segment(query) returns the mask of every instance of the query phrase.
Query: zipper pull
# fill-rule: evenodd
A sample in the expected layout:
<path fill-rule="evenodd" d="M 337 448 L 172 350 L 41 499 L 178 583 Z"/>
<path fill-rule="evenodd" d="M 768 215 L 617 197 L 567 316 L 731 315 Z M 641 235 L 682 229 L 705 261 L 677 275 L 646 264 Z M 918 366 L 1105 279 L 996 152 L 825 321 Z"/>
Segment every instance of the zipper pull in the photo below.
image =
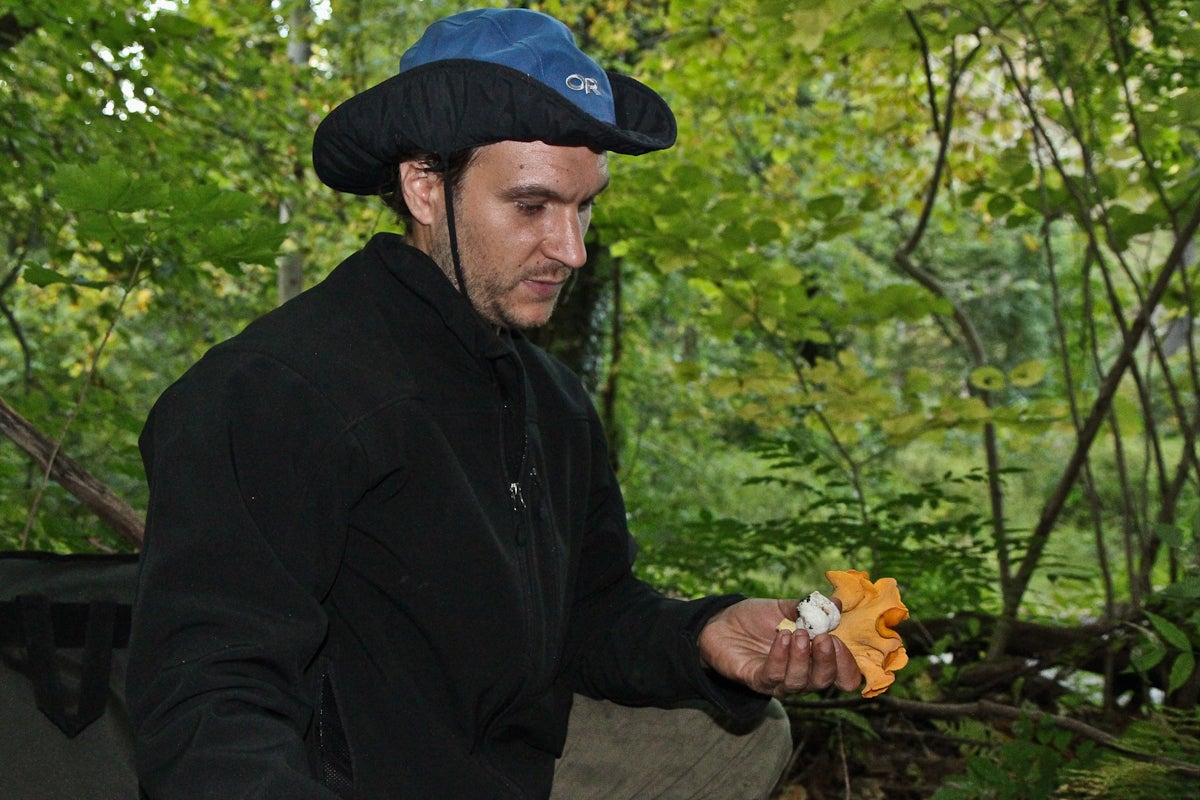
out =
<path fill-rule="evenodd" d="M 525 531 L 525 523 L 523 511 L 526 507 L 521 488 L 519 482 L 512 482 L 509 486 L 509 492 L 516 523 L 515 538 L 518 546 L 523 546 L 526 538 Z"/>

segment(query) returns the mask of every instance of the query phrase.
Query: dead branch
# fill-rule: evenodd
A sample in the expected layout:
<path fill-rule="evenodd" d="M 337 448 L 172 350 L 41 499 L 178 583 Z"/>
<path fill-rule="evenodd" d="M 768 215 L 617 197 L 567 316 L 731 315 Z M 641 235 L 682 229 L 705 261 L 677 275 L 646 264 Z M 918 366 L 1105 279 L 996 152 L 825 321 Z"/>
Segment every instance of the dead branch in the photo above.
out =
<path fill-rule="evenodd" d="M 31 458 L 43 473 L 48 471 L 49 477 L 62 486 L 84 506 L 97 515 L 103 523 L 132 545 L 140 546 L 143 538 L 144 522 L 141 515 L 77 462 L 61 452 L 54 441 L 43 433 L 0 398 L 0 432 Z"/>
<path fill-rule="evenodd" d="M 1037 710 L 1012 706 L 988 700 L 979 700 L 967 703 L 928 702 L 883 696 L 869 699 L 855 698 L 816 700 L 787 700 L 787 706 L 804 709 L 849 708 L 858 710 L 891 711 L 910 717 L 918 717 L 934 719 L 981 718 L 1012 720 L 1027 718 L 1036 722 L 1047 721 L 1062 729 L 1129 758 L 1166 767 L 1185 775 L 1200 777 L 1200 765 L 1134 749 L 1123 743 L 1114 735 L 1080 720 Z"/>

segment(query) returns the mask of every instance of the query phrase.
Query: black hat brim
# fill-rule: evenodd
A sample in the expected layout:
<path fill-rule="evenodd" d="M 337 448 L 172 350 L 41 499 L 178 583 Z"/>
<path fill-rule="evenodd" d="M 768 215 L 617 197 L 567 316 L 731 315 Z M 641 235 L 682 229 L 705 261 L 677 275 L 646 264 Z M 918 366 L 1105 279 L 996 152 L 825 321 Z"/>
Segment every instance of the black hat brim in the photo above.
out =
<path fill-rule="evenodd" d="M 459 59 L 434 62 L 398 74 L 338 105 L 319 125 L 314 136 L 313 161 L 319 179 L 336 190 L 363 195 L 379 194 L 395 188 L 395 165 L 405 157 L 428 154 L 446 156 L 465 149 L 502 141 L 541 141 L 557 145 L 578 145 L 625 154 L 638 155 L 670 147 L 676 139 L 676 121 L 668 105 L 656 92 L 633 78 L 614 72 L 608 72 L 614 98 L 615 125 L 593 117 L 549 87 L 515 69 L 487 62 Z"/>

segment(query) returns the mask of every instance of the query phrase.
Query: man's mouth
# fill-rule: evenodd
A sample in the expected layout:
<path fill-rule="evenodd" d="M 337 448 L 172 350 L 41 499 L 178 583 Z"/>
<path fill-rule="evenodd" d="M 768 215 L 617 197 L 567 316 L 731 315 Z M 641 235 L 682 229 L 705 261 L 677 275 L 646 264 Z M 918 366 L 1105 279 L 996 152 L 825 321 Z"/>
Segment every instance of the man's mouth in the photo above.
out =
<path fill-rule="evenodd" d="M 554 271 L 556 272 L 536 274 L 522 278 L 521 282 L 535 293 L 544 296 L 549 296 L 560 290 L 570 276 L 570 272 Z"/>
<path fill-rule="evenodd" d="M 522 282 L 531 292 L 540 297 L 546 298 L 557 294 L 565 282 L 565 278 L 558 276 L 536 276 L 524 278 Z"/>

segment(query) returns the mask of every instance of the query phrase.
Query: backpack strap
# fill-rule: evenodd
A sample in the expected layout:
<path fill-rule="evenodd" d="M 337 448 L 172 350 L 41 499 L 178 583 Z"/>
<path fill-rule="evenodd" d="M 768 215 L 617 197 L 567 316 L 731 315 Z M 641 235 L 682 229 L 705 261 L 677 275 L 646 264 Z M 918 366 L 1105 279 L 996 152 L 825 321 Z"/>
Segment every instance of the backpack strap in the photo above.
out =
<path fill-rule="evenodd" d="M 51 599 L 50 608 L 54 646 L 59 649 L 83 649 L 86 643 L 89 617 L 94 602 L 65 602 Z M 0 646 L 13 645 L 26 647 L 28 637 L 21 606 L 16 599 L 0 601 Z M 113 649 L 124 649 L 128 647 L 131 624 L 131 608 L 127 603 L 116 601 L 115 606 Z"/>
<path fill-rule="evenodd" d="M 109 601 L 96 601 L 88 604 L 83 640 L 83 660 L 76 709 L 73 714 L 67 711 L 67 696 L 55 657 L 55 622 L 51 601 L 43 594 L 20 595 L 15 600 L 24 633 L 24 639 L 37 706 L 68 738 L 73 738 L 104 714 L 107 704 L 111 663 L 117 625 L 117 604 Z"/>

